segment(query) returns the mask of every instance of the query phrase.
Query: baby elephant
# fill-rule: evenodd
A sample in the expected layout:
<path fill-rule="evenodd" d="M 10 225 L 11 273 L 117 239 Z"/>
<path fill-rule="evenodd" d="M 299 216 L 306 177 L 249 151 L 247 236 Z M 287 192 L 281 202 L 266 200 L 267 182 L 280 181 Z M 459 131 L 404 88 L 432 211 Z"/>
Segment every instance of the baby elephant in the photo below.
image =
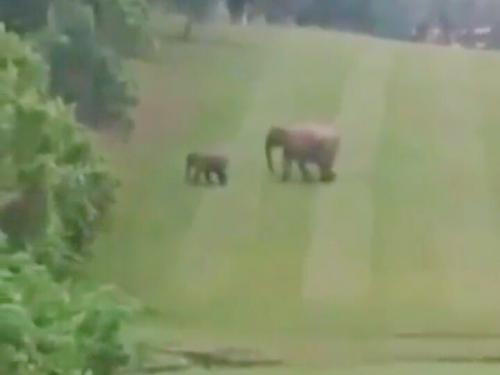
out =
<path fill-rule="evenodd" d="M 186 157 L 186 161 L 185 178 L 187 182 L 193 181 L 196 185 L 199 183 L 201 174 L 203 174 L 207 183 L 212 183 L 211 176 L 215 173 L 221 186 L 222 185 L 226 185 L 228 177 L 227 176 L 228 158 L 223 155 L 215 153 L 207 153 L 191 152 Z M 191 176 L 191 171 L 194 170 L 194 176 Z"/>

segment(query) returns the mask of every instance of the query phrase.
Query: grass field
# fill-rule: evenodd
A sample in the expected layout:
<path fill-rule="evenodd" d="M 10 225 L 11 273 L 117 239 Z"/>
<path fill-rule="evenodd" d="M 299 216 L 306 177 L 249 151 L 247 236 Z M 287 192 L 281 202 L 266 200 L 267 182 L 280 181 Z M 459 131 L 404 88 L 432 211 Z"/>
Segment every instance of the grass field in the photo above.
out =
<path fill-rule="evenodd" d="M 258 27 L 234 28 L 209 29 L 188 44 L 167 37 L 156 63 L 139 63 L 142 103 L 137 113 L 138 129 L 128 145 L 106 144 L 114 168 L 124 181 L 113 229 L 100 243 L 94 271 L 101 277 L 118 283 L 177 326 L 221 332 L 283 334 L 324 340 L 337 335 L 377 335 L 403 331 L 438 331 L 500 332 L 500 147 L 500 54 L 404 44 L 314 30 Z M 278 183 L 265 168 L 264 139 L 268 126 L 311 119 L 334 120 L 343 140 L 337 168 L 338 180 L 333 184 Z M 225 148 L 232 158 L 229 185 L 225 189 L 187 187 L 182 179 L 185 152 L 215 144 Z"/>

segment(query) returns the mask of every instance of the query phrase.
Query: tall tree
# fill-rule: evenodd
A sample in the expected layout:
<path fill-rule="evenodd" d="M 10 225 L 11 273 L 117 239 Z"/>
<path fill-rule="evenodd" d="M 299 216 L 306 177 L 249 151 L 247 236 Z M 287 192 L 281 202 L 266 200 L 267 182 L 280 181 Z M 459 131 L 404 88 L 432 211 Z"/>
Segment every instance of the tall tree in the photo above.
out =
<path fill-rule="evenodd" d="M 228 9 L 232 23 L 241 23 L 244 15 L 245 10 L 245 6 L 247 2 L 247 0 L 226 0 L 227 9 Z"/>
<path fill-rule="evenodd" d="M 186 20 L 184 28 L 182 35 L 182 39 L 187 40 L 190 38 L 193 28 L 193 24 L 198 22 L 202 22 L 210 18 L 216 9 L 218 4 L 218 0 L 175 0 L 175 6 L 176 10 L 182 13 L 186 16 Z"/>
<path fill-rule="evenodd" d="M 33 32 L 46 25 L 47 20 L 47 12 L 50 4 L 50 0 L 41 0 L 37 1 L 27 0 L 0 0 L 0 22 L 5 23 L 7 31 L 12 31 L 18 34 L 22 35 L 29 32 Z"/>

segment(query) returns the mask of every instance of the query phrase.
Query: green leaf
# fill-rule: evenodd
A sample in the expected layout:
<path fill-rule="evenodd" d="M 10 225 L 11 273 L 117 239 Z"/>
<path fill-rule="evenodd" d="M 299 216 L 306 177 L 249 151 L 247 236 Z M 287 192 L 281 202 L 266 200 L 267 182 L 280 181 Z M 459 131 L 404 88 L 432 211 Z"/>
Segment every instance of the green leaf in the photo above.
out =
<path fill-rule="evenodd" d="M 32 335 L 36 330 L 36 328 L 25 310 L 20 305 L 9 303 L 4 304 L 0 304 L 0 344 L 7 344 L 17 346 L 22 345 L 25 340 L 26 335 Z"/>

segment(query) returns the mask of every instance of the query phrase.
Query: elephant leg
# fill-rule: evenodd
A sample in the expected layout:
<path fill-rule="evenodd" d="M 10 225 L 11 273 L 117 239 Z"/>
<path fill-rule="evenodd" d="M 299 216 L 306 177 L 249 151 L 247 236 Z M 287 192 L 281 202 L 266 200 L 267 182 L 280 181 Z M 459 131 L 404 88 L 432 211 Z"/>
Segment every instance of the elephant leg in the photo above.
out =
<path fill-rule="evenodd" d="M 204 171 L 204 175 L 206 182 L 210 184 L 212 183 L 211 176 L 211 171 L 208 169 Z"/>
<path fill-rule="evenodd" d="M 311 182 L 312 180 L 312 176 L 308 169 L 307 170 L 306 163 L 302 160 L 298 162 L 298 165 L 301 172 L 303 181 L 306 182 Z"/>
<path fill-rule="evenodd" d="M 197 184 L 200 182 L 200 179 L 202 172 L 199 168 L 196 168 L 193 179 L 193 181 L 196 185 Z"/>
<path fill-rule="evenodd" d="M 227 184 L 227 175 L 225 171 L 224 170 L 220 170 L 216 172 L 220 185 L 222 186 Z"/>
<path fill-rule="evenodd" d="M 334 181 L 336 177 L 336 173 L 330 170 L 328 170 L 323 172 L 322 171 L 321 181 L 324 182 L 332 182 Z"/>
<path fill-rule="evenodd" d="M 282 182 L 288 181 L 290 179 L 292 168 L 292 159 L 288 153 L 284 151 L 283 154 L 283 165 Z"/>
<path fill-rule="evenodd" d="M 331 168 L 321 167 L 320 165 L 320 175 L 321 173 L 320 181 L 323 182 L 332 182 L 334 181 L 336 176 L 335 172 L 333 172 Z"/>
<path fill-rule="evenodd" d="M 324 157 L 324 159 L 319 161 L 318 165 L 320 169 L 320 181 L 325 182 L 331 182 L 335 179 L 336 175 L 333 171 L 334 155 L 331 155 L 331 153 L 327 153 Z"/>

